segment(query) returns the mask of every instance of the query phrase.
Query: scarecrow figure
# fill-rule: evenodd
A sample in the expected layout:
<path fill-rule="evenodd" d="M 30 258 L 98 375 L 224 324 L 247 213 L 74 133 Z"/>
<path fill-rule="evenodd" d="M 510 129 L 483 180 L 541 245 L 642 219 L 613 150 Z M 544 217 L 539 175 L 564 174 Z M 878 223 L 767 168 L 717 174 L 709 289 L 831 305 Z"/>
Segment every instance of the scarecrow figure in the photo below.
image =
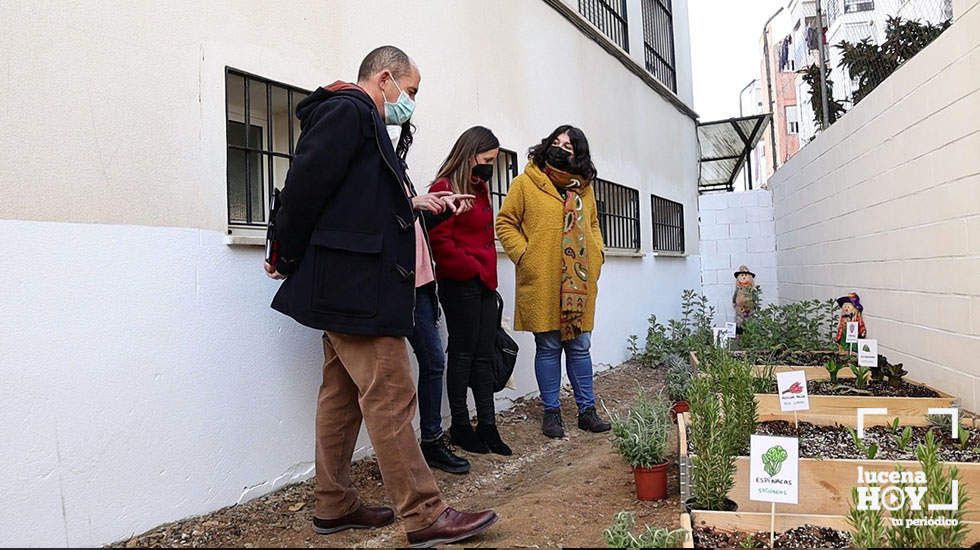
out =
<path fill-rule="evenodd" d="M 755 274 L 750 271 L 747 266 L 741 265 L 738 271 L 734 273 L 736 281 L 736 289 L 734 293 L 732 302 L 734 306 L 737 329 L 737 333 L 741 334 L 744 321 L 751 317 L 757 306 L 757 288 L 754 283 Z"/>
<path fill-rule="evenodd" d="M 837 342 L 839 351 L 843 352 L 846 345 L 847 322 L 858 322 L 858 337 L 862 339 L 866 338 L 867 334 L 865 323 L 863 319 L 863 307 L 860 301 L 858 294 L 852 292 L 845 296 L 837 299 L 838 304 L 841 308 L 841 316 L 838 324 L 835 341 Z"/>

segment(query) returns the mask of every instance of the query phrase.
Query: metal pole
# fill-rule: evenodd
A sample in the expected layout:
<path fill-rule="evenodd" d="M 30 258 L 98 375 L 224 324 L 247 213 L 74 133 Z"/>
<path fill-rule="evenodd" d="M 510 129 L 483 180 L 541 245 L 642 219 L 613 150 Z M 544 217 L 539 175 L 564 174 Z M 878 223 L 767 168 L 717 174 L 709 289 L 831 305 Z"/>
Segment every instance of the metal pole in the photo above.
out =
<path fill-rule="evenodd" d="M 744 116 L 743 107 L 745 90 L 746 91 L 758 81 L 754 78 L 750 83 L 743 88 L 739 95 L 739 114 L 740 118 Z M 744 175 L 745 184 L 748 189 L 752 190 L 751 173 L 751 158 L 749 158 L 748 165 L 748 171 Z"/>
<path fill-rule="evenodd" d="M 769 33 L 769 26 L 776 17 L 782 12 L 784 8 L 780 7 L 766 22 L 763 29 L 763 39 L 765 64 L 767 89 L 769 100 L 769 107 L 770 113 L 774 113 L 776 101 L 771 76 L 772 72 L 770 56 Z M 776 143 L 774 116 L 770 117 L 770 135 L 771 149 L 772 169 L 774 173 L 778 168 L 777 162 Z"/>
<path fill-rule="evenodd" d="M 827 93 L 826 71 L 825 48 L 825 39 L 822 6 L 822 0 L 816 0 L 816 14 L 819 31 L 819 42 L 818 53 L 820 77 L 820 88 L 822 111 L 822 130 L 826 130 L 830 126 L 829 115 L 829 107 Z"/>

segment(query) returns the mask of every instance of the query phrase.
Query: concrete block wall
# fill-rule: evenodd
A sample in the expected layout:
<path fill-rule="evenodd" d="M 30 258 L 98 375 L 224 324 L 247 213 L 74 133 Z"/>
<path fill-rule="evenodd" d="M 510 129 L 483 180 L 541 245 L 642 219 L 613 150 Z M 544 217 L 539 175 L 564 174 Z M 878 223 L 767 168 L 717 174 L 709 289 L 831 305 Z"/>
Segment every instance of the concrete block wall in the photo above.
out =
<path fill-rule="evenodd" d="M 735 286 L 734 273 L 740 265 L 747 265 L 756 275 L 756 284 L 762 286 L 764 302 L 773 303 L 778 302 L 773 205 L 771 193 L 765 189 L 743 192 L 702 195 L 699 199 L 700 225 L 700 252 L 702 260 L 702 284 L 704 293 L 716 308 L 715 324 L 720 325 L 727 321 L 735 321 L 731 301 Z"/>
<path fill-rule="evenodd" d="M 870 337 L 877 338 L 883 354 L 904 364 L 913 377 L 959 397 L 965 409 L 980 411 L 980 281 L 980 4 L 975 0 L 959 2 L 956 22 L 940 38 L 903 66 L 856 107 L 781 168 L 770 181 L 774 202 L 780 300 L 832 298 L 852 290 L 861 293 Z"/>

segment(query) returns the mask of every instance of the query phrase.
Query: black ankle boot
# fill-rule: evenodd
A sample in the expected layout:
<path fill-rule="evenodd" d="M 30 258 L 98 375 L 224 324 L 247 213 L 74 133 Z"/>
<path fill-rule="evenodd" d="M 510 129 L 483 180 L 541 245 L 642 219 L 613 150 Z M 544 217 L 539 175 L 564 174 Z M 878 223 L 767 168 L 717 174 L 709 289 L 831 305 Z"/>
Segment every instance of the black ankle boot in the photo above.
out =
<path fill-rule="evenodd" d="M 490 451 L 487 446 L 477 435 L 470 424 L 461 425 L 459 424 L 452 424 L 450 428 L 450 434 L 451 442 L 458 447 L 466 451 L 477 454 L 486 454 Z"/>
<path fill-rule="evenodd" d="M 565 436 L 560 409 L 545 409 L 542 427 L 543 434 L 551 438 L 562 438 Z"/>
<path fill-rule="evenodd" d="M 578 427 L 583 430 L 591 432 L 598 433 L 609 431 L 611 427 L 610 423 L 599 417 L 596 411 L 595 407 L 589 407 L 579 413 L 578 420 Z"/>
<path fill-rule="evenodd" d="M 436 440 L 429 442 L 424 441 L 420 443 L 421 450 L 426 461 L 430 468 L 440 469 L 449 473 L 458 474 L 464 474 L 470 471 L 470 463 L 465 459 L 454 454 L 446 443 L 444 438 L 440 438 Z"/>
<path fill-rule="evenodd" d="M 496 425 L 492 424 L 478 424 L 476 428 L 476 434 L 486 445 L 490 452 L 500 455 L 506 456 L 510 456 L 514 453 L 501 439 Z"/>

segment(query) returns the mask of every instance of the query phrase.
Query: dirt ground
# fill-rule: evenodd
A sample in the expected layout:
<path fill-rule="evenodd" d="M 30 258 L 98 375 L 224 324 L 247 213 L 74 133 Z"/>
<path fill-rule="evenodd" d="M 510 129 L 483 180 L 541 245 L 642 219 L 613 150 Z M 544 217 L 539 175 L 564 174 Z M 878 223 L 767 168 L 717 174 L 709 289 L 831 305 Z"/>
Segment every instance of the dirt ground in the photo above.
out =
<path fill-rule="evenodd" d="M 669 477 L 669 498 L 659 502 L 637 502 L 631 470 L 612 447 L 610 434 L 589 434 L 576 428 L 573 397 L 563 390 L 562 402 L 567 438 L 552 441 L 540 433 L 542 410 L 537 399 L 524 400 L 497 417 L 502 437 L 514 450 L 513 457 L 460 453 L 472 462 L 471 473 L 462 477 L 438 471 L 434 472 L 448 504 L 460 510 L 495 509 L 501 520 L 484 535 L 464 542 L 467 547 L 605 547 L 602 531 L 611 524 L 614 514 L 620 510 L 636 511 L 639 525 L 679 528 L 678 470 L 675 463 Z M 370 547 L 405 546 L 405 537 L 399 521 L 384 529 L 369 531 L 351 530 L 327 536 L 314 534 L 311 527 L 313 508 L 312 480 L 203 516 L 167 524 L 112 546 L 122 547 Z M 626 364 L 597 375 L 596 389 L 600 402 L 611 412 L 625 411 L 639 386 L 653 392 L 663 387 L 663 371 Z M 367 458 L 354 464 L 354 483 L 366 503 L 387 503 L 376 461 Z M 676 451 L 676 431 L 671 437 L 671 448 Z"/>

